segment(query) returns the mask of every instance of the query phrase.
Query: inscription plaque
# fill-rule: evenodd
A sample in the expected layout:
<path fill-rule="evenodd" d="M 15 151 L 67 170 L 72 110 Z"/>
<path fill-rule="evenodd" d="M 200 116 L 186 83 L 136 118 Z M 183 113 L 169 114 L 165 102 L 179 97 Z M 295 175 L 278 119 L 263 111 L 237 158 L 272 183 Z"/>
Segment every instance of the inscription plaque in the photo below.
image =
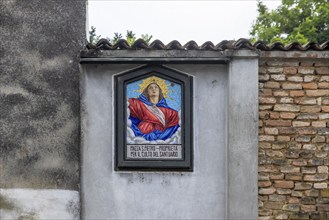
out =
<path fill-rule="evenodd" d="M 191 112 L 192 108 L 192 77 L 182 73 L 160 66 L 148 66 L 121 74 L 115 77 L 116 101 L 116 141 L 115 145 L 116 149 L 116 169 L 119 170 L 135 169 L 140 170 L 169 170 L 173 169 L 186 170 L 192 170 L 192 116 Z"/>

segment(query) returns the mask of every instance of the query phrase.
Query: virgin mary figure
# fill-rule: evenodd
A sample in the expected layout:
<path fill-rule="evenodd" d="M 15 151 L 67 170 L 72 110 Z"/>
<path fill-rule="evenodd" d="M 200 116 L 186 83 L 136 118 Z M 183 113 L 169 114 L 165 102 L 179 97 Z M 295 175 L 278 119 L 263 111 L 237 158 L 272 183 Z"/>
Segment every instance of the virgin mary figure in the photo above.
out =
<path fill-rule="evenodd" d="M 132 98 L 128 99 L 129 105 L 130 114 L 129 119 L 132 121 L 131 128 L 136 136 L 140 136 L 144 138 L 149 141 L 156 140 L 165 140 L 173 136 L 179 127 L 179 119 L 178 112 L 167 105 L 166 100 L 163 95 L 161 87 L 155 82 L 149 84 L 139 96 L 138 98 Z"/>

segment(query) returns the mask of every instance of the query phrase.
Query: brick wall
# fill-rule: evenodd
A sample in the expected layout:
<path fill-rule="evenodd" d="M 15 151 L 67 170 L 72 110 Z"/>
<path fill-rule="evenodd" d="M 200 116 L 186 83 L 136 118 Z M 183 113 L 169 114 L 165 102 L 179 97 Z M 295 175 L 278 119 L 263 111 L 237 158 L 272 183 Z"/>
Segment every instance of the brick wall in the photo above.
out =
<path fill-rule="evenodd" d="M 329 190 L 328 186 L 329 148 L 329 59 L 312 59 L 306 58 L 294 59 L 274 57 L 265 57 L 260 58 L 259 75 L 259 202 L 259 219 L 329 219 Z"/>

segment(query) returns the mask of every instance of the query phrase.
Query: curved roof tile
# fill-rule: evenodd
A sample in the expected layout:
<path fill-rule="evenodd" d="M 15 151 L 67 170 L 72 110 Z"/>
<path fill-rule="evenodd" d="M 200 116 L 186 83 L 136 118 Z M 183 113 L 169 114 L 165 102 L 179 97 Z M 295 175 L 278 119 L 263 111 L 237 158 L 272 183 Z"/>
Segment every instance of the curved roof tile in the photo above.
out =
<path fill-rule="evenodd" d="M 166 45 L 159 40 L 155 40 L 149 44 L 142 39 L 137 39 L 131 47 L 128 42 L 124 39 L 120 39 L 117 43 L 113 45 L 106 39 L 100 39 L 96 45 L 90 44 L 87 45 L 87 49 L 108 50 L 136 50 L 140 49 L 151 50 L 205 50 L 222 51 L 228 49 L 235 49 L 233 50 L 244 49 L 270 51 L 304 51 L 311 50 L 322 51 L 329 50 L 329 40 L 322 44 L 311 42 L 304 45 L 297 43 L 293 43 L 285 45 L 280 42 L 276 42 L 272 44 L 268 45 L 262 41 L 258 41 L 253 44 L 247 39 L 242 38 L 236 41 L 228 41 L 226 40 L 222 41 L 216 45 L 209 41 L 205 42 L 200 46 L 194 41 L 189 41 L 183 46 L 176 40 L 172 41 Z"/>

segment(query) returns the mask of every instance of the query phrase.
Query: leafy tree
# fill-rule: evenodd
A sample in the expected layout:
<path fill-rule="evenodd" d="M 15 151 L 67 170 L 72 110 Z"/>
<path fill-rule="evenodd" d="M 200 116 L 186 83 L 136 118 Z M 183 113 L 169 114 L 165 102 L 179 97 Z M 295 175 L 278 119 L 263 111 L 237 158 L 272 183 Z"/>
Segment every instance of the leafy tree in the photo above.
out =
<path fill-rule="evenodd" d="M 91 30 L 89 32 L 89 43 L 94 44 L 95 44 L 100 40 L 101 36 L 96 34 L 96 28 L 93 26 L 91 26 Z M 136 35 L 133 31 L 127 30 L 126 36 L 126 40 L 130 46 L 133 45 L 136 40 Z M 123 38 L 121 33 L 119 33 L 115 32 L 113 38 L 107 37 L 106 38 L 110 43 L 114 45 L 115 44 L 121 39 Z M 141 37 L 147 44 L 149 44 L 153 36 L 148 34 L 142 34 Z"/>
<path fill-rule="evenodd" d="M 309 42 L 313 42 L 322 43 L 329 40 L 329 0 L 282 0 L 281 6 L 274 10 L 270 10 L 260 1 L 258 1 L 258 16 L 255 23 L 252 26 L 250 33 L 253 41 L 260 40 L 264 41 L 266 43 L 271 43 L 279 41 L 285 44 L 294 42 L 298 42 L 302 44 Z"/>

